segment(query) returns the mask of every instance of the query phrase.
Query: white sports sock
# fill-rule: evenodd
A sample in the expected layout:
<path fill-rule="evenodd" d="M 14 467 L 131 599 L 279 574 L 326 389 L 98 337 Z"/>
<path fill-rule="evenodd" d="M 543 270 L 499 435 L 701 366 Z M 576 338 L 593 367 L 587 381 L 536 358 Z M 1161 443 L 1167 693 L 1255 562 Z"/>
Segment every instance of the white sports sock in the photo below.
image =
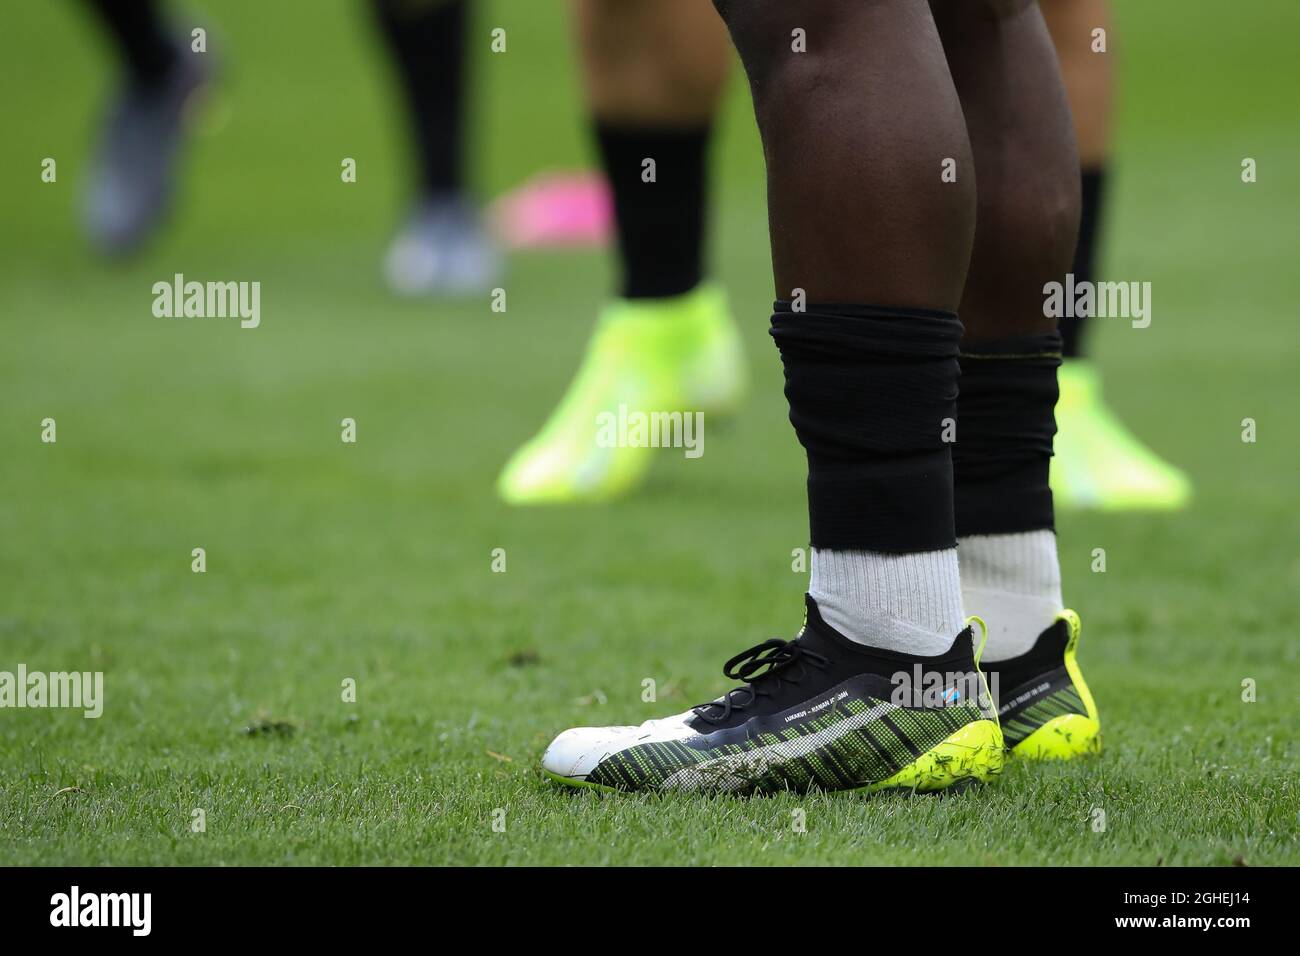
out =
<path fill-rule="evenodd" d="M 1030 650 L 1042 631 L 1051 626 L 1063 607 L 1059 562 L 1055 534 L 1048 529 L 1029 532 L 997 535 L 977 535 L 960 538 L 958 544 L 963 601 L 969 614 L 981 616 L 988 626 L 988 640 L 983 657 L 985 661 L 999 661 L 1018 656 Z"/>
<path fill-rule="evenodd" d="M 956 549 L 902 554 L 852 550 L 844 551 L 813 548 L 809 593 L 816 601 L 825 622 L 856 643 L 922 656 L 933 656 L 947 651 L 964 625 Z"/>

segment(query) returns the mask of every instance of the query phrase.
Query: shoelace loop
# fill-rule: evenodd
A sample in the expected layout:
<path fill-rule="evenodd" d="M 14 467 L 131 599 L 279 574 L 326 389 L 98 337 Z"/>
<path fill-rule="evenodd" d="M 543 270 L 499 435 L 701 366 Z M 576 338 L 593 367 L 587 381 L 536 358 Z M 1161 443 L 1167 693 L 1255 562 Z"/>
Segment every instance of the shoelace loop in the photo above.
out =
<path fill-rule="evenodd" d="M 706 721 L 716 724 L 726 721 L 733 711 L 750 706 L 761 696 L 770 696 L 780 688 L 783 681 L 796 685 L 806 674 L 808 665 L 821 669 L 829 663 L 829 659 L 795 642 L 772 638 L 741 652 L 726 662 L 722 671 L 727 678 L 747 682 L 744 686 L 729 691 L 720 699 L 693 708 L 694 713 Z M 790 668 L 797 664 L 800 669 L 792 674 Z"/>

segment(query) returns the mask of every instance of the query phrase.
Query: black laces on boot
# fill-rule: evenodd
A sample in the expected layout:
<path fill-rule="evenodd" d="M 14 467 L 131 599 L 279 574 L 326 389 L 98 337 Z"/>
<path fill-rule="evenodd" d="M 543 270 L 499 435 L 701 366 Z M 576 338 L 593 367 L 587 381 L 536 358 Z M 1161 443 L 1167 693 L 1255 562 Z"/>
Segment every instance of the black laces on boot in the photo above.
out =
<path fill-rule="evenodd" d="M 769 697 L 779 690 L 783 683 L 796 684 L 807 675 L 810 666 L 821 670 L 829 663 L 829 659 L 797 643 L 773 638 L 745 650 L 728 660 L 723 669 L 724 676 L 734 680 L 745 681 L 745 685 L 727 692 L 722 698 L 693 708 L 694 713 L 707 722 L 717 724 L 725 722 L 735 710 L 741 710 L 752 705 L 759 697 Z"/>

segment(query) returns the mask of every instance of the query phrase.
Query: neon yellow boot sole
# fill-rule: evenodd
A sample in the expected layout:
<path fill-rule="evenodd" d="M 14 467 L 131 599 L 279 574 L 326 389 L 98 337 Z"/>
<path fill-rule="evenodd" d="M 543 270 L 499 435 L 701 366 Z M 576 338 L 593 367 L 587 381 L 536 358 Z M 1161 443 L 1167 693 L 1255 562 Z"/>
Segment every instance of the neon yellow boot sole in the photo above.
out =
<path fill-rule="evenodd" d="M 864 788 L 872 792 L 896 789 L 904 789 L 919 792 L 933 792 L 964 783 L 989 782 L 1003 771 L 1005 756 L 1003 735 L 997 721 L 985 719 L 967 724 L 940 743 L 918 756 L 912 763 L 884 781 Z"/>

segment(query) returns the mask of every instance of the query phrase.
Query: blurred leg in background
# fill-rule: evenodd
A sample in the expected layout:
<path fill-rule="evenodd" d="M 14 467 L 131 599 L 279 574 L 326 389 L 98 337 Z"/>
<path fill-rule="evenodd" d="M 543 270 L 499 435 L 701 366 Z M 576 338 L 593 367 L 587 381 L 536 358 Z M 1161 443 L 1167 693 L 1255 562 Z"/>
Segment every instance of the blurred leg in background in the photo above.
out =
<path fill-rule="evenodd" d="M 1099 372 L 1088 354 L 1094 320 L 1067 316 L 1061 320 L 1064 360 L 1060 375 L 1060 399 L 1057 411 L 1059 434 L 1052 470 L 1052 485 L 1058 506 L 1064 509 L 1093 508 L 1106 510 L 1182 508 L 1191 498 L 1191 485 L 1185 474 L 1163 461 L 1128 430 L 1102 400 Z M 1082 212 L 1077 249 L 1072 269 L 1076 282 L 1096 282 L 1095 264 L 1104 206 L 1114 85 L 1113 35 L 1107 0 L 1042 0 L 1041 5 L 1060 61 L 1076 129 L 1082 173 Z M 1106 30 L 1104 52 L 1097 49 L 1096 30 Z"/>
<path fill-rule="evenodd" d="M 160 225 L 171 206 L 180 151 L 184 140 L 186 103 L 212 76 L 206 52 L 192 50 L 189 31 L 173 28 L 153 0 L 86 0 L 120 58 L 124 76 L 121 88 L 110 107 L 102 136 L 91 165 L 84 215 L 86 232 L 97 248 L 105 254 L 118 255 L 136 250 Z"/>
<path fill-rule="evenodd" d="M 372 0 L 381 33 L 393 59 L 408 110 L 415 145 L 416 185 L 413 207 L 387 255 L 384 271 L 392 288 L 402 294 L 466 294 L 489 289 L 500 271 L 499 254 L 483 227 L 466 183 L 464 160 L 468 105 L 466 31 L 470 11 L 468 0 Z"/>
<path fill-rule="evenodd" d="M 508 462 L 497 485 L 504 499 L 515 504 L 599 500 L 626 492 L 641 482 L 656 450 L 642 447 L 597 447 L 595 423 L 600 412 L 693 410 L 715 416 L 736 410 L 745 389 L 745 368 L 738 334 L 721 290 L 706 280 L 708 146 L 730 63 L 726 30 L 708 0 L 577 0 L 575 8 L 585 90 L 602 168 L 610 185 L 615 217 L 619 274 L 617 294 L 604 309 L 575 378 L 545 425 Z"/>

